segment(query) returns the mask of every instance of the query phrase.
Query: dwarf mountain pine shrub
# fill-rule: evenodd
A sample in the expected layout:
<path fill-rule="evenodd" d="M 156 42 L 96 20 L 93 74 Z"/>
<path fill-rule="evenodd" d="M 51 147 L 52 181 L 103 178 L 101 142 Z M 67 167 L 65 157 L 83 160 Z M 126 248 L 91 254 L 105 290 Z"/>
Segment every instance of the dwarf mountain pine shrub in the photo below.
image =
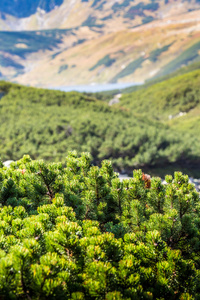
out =
<path fill-rule="evenodd" d="M 89 153 L 83 153 L 79 158 L 76 152 L 70 152 L 67 157 L 65 166 L 59 163 L 46 163 L 42 161 L 33 161 L 29 156 L 25 156 L 20 160 L 11 164 L 10 168 L 0 166 L 0 299 L 111 299 L 200 299 L 200 208 L 199 195 L 192 184 L 188 180 L 188 176 L 178 172 L 171 176 L 166 176 L 167 185 L 163 185 L 160 178 L 146 178 L 140 169 L 133 172 L 133 178 L 121 182 L 113 169 L 110 161 L 103 161 L 101 168 L 92 165 Z"/>

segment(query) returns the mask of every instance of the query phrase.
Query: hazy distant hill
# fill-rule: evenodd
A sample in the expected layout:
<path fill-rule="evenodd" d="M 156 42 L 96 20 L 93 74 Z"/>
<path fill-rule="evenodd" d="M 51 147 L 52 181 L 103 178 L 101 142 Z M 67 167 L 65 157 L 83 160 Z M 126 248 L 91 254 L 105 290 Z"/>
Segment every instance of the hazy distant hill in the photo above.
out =
<path fill-rule="evenodd" d="M 91 1 L 87 0 L 21 1 L 8 1 L 2 0 L 0 10 L 0 47 L 0 77 L 12 81 L 39 86 L 53 86 L 115 82 L 141 82 L 152 77 L 165 75 L 175 71 L 183 66 L 199 60 L 200 46 L 200 1 L 164 0 L 147 0 L 143 1 L 137 0 L 127 0 L 115 1 L 95 0 Z"/>

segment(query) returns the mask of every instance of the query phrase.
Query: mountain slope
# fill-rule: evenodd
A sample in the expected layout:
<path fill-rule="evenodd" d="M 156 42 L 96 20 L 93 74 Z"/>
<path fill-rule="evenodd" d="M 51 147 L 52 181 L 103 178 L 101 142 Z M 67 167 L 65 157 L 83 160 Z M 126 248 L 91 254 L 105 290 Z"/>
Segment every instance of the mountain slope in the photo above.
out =
<path fill-rule="evenodd" d="M 29 85 L 52 87 L 68 85 L 114 82 L 142 82 L 147 79 L 168 74 L 183 66 L 199 60 L 200 46 L 200 5 L 198 1 L 151 1 L 147 0 L 143 2 L 138 0 L 134 1 L 85 1 L 76 0 L 72 1 L 66 1 L 49 12 L 39 10 L 34 14 L 26 18 L 16 18 L 10 15 L 1 20 L 5 24 L 0 27 L 17 30 L 26 28 L 26 32 L 0 32 L 0 76 L 5 79 Z"/>
<path fill-rule="evenodd" d="M 182 170 L 190 175 L 199 177 L 200 157 L 199 153 L 200 141 L 199 135 L 200 113 L 200 71 L 198 70 L 154 85 L 146 89 L 142 89 L 133 93 L 122 96 L 119 104 L 111 106 L 92 97 L 77 93 L 68 93 L 25 87 L 8 83 L 0 82 L 1 112 L 0 145 L 1 158 L 5 160 L 10 159 L 17 159 L 25 153 L 30 154 L 34 159 L 41 158 L 48 160 L 55 160 L 64 161 L 67 151 L 75 149 L 80 152 L 89 151 L 92 155 L 96 165 L 103 159 L 108 159 L 112 160 L 116 170 L 131 172 L 135 168 L 140 168 L 152 174 L 162 175 L 166 173 L 171 173 L 175 170 Z"/>
<path fill-rule="evenodd" d="M 184 168 L 190 167 L 193 168 L 196 160 L 199 155 L 200 137 L 199 139 L 200 121 L 200 69 L 192 72 L 172 78 L 143 89 L 141 89 L 132 93 L 123 95 L 120 100 L 120 104 L 115 105 L 115 107 L 120 107 L 135 114 L 144 120 L 147 118 L 152 121 L 155 120 L 168 127 L 169 132 L 176 132 L 177 136 L 181 137 L 183 143 L 178 150 L 175 142 L 174 147 L 174 152 L 169 153 L 171 160 L 178 163 L 177 168 L 178 170 L 178 165 Z M 176 151 L 178 151 L 179 160 L 179 164 L 176 155 Z M 148 149 L 152 149 L 150 144 Z M 188 159 L 193 156 L 192 160 Z"/>

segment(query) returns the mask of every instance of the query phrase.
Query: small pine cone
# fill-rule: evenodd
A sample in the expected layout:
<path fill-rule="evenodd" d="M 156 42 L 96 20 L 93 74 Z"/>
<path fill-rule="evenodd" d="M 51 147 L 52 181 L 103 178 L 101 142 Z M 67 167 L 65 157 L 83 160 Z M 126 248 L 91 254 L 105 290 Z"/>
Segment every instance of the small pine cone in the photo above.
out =
<path fill-rule="evenodd" d="M 145 183 L 145 188 L 148 188 L 148 190 L 151 186 L 151 179 L 150 175 L 146 174 L 143 173 L 142 178 L 142 179 Z"/>

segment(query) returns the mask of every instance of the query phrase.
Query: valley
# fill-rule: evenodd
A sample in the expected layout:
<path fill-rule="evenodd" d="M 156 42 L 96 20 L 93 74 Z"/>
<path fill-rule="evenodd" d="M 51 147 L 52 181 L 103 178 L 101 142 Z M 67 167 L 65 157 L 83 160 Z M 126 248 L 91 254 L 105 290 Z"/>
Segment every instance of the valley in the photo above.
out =
<path fill-rule="evenodd" d="M 147 80 L 169 74 L 200 59 L 200 7 L 198 3 L 190 2 L 175 1 L 165 4 L 161 1 L 152 6 L 146 0 L 146 4 L 136 1 L 134 10 L 132 1 L 123 1 L 116 3 L 97 1 L 99 2 L 86 1 L 82 2 L 78 0 L 73 2 L 64 1 L 61 5 L 43 14 L 44 25 L 32 22 L 42 11 L 37 11 L 31 16 L 15 20 L 15 24 L 22 24 L 14 27 L 5 24 L 12 24 L 6 19 L 1 21 L 0 43 L 0 75 L 2 79 L 38 87 L 51 87 L 96 84 L 133 82 L 142 83 Z M 149 22 L 143 21 L 148 17 Z"/>

